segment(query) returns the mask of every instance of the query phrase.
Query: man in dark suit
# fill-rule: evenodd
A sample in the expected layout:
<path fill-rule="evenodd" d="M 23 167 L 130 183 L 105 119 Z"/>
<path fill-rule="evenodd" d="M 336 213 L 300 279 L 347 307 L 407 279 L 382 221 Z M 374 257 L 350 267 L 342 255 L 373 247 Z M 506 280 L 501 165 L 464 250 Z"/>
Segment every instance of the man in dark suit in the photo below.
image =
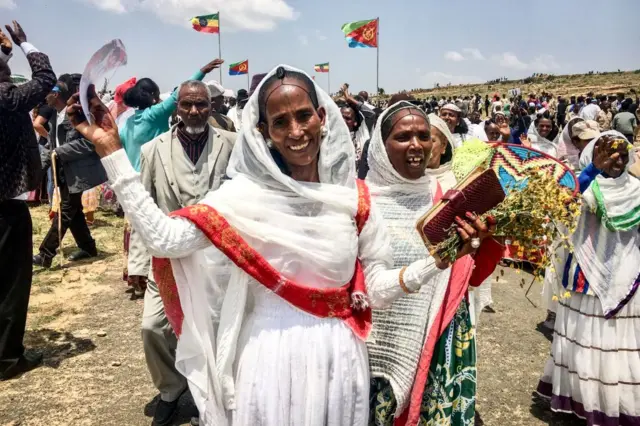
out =
<path fill-rule="evenodd" d="M 10 379 L 37 366 L 42 361 L 42 355 L 25 352 L 23 341 L 32 277 L 32 223 L 25 196 L 28 191 L 36 189 L 40 182 L 42 172 L 37 141 L 29 111 L 41 103 L 54 85 L 56 78 L 47 56 L 28 43 L 23 29 L 14 21 L 13 28 L 6 27 L 14 43 L 0 30 L 0 274 L 0 380 Z M 21 47 L 26 56 L 32 71 L 32 80 L 18 87 L 12 83 L 8 62 L 14 44 Z"/>
<path fill-rule="evenodd" d="M 52 260 L 67 229 L 70 229 L 79 249 L 70 255 L 69 260 L 75 261 L 97 256 L 95 241 L 92 237 L 83 213 L 82 198 L 82 193 L 87 190 L 106 182 L 107 176 L 93 145 L 79 134 L 71 125 L 65 114 L 66 102 L 78 90 L 80 75 L 73 75 L 65 74 L 60 76 L 55 86 L 47 98 L 47 103 L 58 112 L 57 125 L 55 132 L 55 141 L 50 142 L 56 157 L 56 166 L 63 171 L 57 173 L 60 192 L 60 211 L 56 213 L 52 224 L 39 249 L 39 254 L 33 257 L 33 264 L 47 268 L 51 266 Z M 58 229 L 58 214 L 62 214 L 62 229 Z"/>

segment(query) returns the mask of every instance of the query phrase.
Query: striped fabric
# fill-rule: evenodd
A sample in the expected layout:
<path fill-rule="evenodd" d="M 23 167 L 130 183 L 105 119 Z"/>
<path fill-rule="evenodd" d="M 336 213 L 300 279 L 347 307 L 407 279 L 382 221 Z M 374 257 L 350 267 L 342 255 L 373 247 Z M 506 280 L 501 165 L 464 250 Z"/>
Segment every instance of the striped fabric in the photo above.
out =
<path fill-rule="evenodd" d="M 573 291 L 573 292 L 595 296 L 595 293 L 591 289 L 589 283 L 584 275 L 580 266 L 572 254 L 569 254 L 564 268 L 562 280 L 562 284 L 564 288 Z"/>

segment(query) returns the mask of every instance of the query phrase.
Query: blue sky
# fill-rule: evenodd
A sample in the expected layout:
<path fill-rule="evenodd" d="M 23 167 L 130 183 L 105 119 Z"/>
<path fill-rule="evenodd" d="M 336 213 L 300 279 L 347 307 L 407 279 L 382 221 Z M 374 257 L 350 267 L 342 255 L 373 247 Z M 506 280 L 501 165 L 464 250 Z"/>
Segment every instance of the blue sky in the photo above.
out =
<path fill-rule="evenodd" d="M 0 14 L 4 24 L 15 18 L 20 21 L 32 43 L 49 55 L 57 73 L 81 72 L 93 52 L 112 38 L 121 38 L 128 50 L 129 64 L 115 74 L 111 87 L 132 76 L 153 78 L 164 92 L 171 89 L 218 54 L 218 36 L 194 32 L 187 21 L 193 16 L 221 10 L 222 56 L 228 64 L 249 58 L 251 73 L 266 72 L 279 63 L 286 63 L 312 73 L 315 63 L 330 62 L 332 92 L 347 81 L 353 90 L 376 90 L 376 49 L 348 49 L 340 29 L 344 22 L 380 17 L 380 85 L 389 93 L 404 89 L 433 87 L 435 82 L 457 84 L 505 77 L 523 77 L 535 72 L 562 74 L 601 70 L 640 69 L 640 38 L 636 20 L 640 13 L 640 0 L 617 0 L 613 2 L 598 0 L 450 0 L 446 2 L 431 0 L 225 0 L 0 0 Z M 231 89 L 246 88 L 247 80 L 244 76 L 229 77 L 224 66 L 223 85 Z M 19 52 L 11 62 L 13 73 L 29 74 L 29 67 Z M 327 74 L 315 74 L 318 83 L 326 88 Z M 217 72 L 208 77 L 218 79 Z"/>

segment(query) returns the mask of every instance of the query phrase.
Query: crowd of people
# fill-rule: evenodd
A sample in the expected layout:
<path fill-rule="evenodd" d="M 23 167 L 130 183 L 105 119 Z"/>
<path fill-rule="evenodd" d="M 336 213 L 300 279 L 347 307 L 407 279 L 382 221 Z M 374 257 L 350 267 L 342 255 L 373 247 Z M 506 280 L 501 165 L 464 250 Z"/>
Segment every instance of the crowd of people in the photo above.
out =
<path fill-rule="evenodd" d="M 96 203 L 92 189 L 116 198 L 125 218 L 125 278 L 137 297 L 144 298 L 142 341 L 150 377 L 161 395 L 152 420 L 158 426 L 171 424 L 180 396 L 189 389 L 200 415 L 191 424 L 218 425 L 476 425 L 476 327 L 491 275 L 505 253 L 501 240 L 494 239 L 495 219 L 468 212 L 454 223 L 463 243 L 453 263 L 431 255 L 415 228 L 416 220 L 458 184 L 451 168 L 457 149 L 470 140 L 522 144 L 559 159 L 576 171 L 583 199 L 581 219 L 571 238 L 571 250 L 559 251 L 544 279 L 549 315 L 545 323 L 553 332 L 553 344 L 536 392 L 549 399 L 552 411 L 573 413 L 593 425 L 637 425 L 640 421 L 640 299 L 634 295 L 640 283 L 640 187 L 632 146 L 637 128 L 637 99 L 590 94 L 566 99 L 548 94 L 508 97 L 497 94 L 421 100 L 401 92 L 384 101 L 370 99 L 365 91 L 352 95 L 347 84 L 333 99 L 300 70 L 284 65 L 253 77 L 249 91 L 240 90 L 232 99 L 218 81 L 202 81 L 224 61 L 215 58 L 165 96 L 151 78 L 131 78 L 109 93 L 88 92 L 92 124 L 88 123 L 79 103 L 79 74 L 55 75 L 47 56 L 31 45 L 17 22 L 0 35 L 0 263 L 5 275 L 0 286 L 0 380 L 11 379 L 36 367 L 43 357 L 23 346 L 33 266 L 50 267 L 68 228 L 79 246 L 69 261 L 94 258 L 99 252 L 86 219 Z M 35 257 L 27 194 L 38 189 L 52 201 L 52 224 Z M 23 51 L 32 69 L 32 80 L 18 86 L 11 81 L 9 61 L 17 46 Z M 556 298 L 561 291 L 572 297 Z"/>

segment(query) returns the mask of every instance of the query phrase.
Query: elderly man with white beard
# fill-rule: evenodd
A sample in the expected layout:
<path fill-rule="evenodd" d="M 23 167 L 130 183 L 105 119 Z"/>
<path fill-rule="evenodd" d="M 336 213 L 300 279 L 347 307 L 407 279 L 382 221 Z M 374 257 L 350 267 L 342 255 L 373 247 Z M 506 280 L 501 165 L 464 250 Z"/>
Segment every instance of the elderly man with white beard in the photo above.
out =
<path fill-rule="evenodd" d="M 191 80 L 182 84 L 178 90 L 177 113 L 181 121 L 166 132 L 143 146 L 141 153 L 141 179 L 146 189 L 152 196 L 155 202 L 166 214 L 197 203 L 211 190 L 220 186 L 237 134 L 212 127 L 208 122 L 211 112 L 211 93 L 206 84 L 199 81 Z M 179 398 L 187 387 L 186 379 L 176 370 L 175 363 L 176 337 L 167 319 L 159 292 L 150 265 L 151 258 L 143 242 L 133 228 L 131 236 L 128 269 L 130 275 L 148 277 L 147 289 L 145 294 L 142 327 L 143 345 L 148 368 L 153 381 L 161 396 L 154 417 L 154 425 L 162 426 L 170 424 L 176 410 Z"/>

